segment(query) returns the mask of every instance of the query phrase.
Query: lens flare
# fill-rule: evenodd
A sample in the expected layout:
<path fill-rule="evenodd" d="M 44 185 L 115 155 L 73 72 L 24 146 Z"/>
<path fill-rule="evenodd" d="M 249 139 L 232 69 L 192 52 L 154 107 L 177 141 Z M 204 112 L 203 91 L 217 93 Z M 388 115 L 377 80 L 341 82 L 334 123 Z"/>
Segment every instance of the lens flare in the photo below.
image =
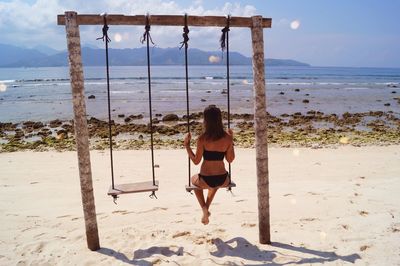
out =
<path fill-rule="evenodd" d="M 291 22 L 290 25 L 291 29 L 296 30 L 300 27 L 300 22 L 299 20 L 295 20 Z"/>
<path fill-rule="evenodd" d="M 6 84 L 2 83 L 0 83 L 0 92 L 4 92 L 8 89 L 7 88 Z"/>
<path fill-rule="evenodd" d="M 114 36 L 114 41 L 117 42 L 117 43 L 122 41 L 122 35 L 118 33 L 117 32 Z"/>
<path fill-rule="evenodd" d="M 218 56 L 210 55 L 208 59 L 210 63 L 219 63 L 221 60 L 222 59 Z"/>

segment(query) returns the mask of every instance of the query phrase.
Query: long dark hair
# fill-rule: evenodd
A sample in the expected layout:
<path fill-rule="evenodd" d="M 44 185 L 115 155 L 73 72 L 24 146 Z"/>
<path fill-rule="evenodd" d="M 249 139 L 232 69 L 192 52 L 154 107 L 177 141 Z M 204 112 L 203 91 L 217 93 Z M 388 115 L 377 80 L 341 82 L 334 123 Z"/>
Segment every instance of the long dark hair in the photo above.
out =
<path fill-rule="evenodd" d="M 223 126 L 222 119 L 221 110 L 214 105 L 209 105 L 211 106 L 206 107 L 203 113 L 204 118 L 203 131 L 203 136 L 206 140 L 210 140 L 214 141 L 223 138 L 226 134 Z"/>

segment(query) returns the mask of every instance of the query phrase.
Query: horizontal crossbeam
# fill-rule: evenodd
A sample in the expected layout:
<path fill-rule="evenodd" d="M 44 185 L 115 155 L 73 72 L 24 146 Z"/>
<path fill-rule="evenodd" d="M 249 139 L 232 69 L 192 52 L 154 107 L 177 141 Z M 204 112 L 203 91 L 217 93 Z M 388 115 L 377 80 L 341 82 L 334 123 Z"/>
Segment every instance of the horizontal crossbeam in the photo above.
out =
<path fill-rule="evenodd" d="M 187 15 L 187 22 L 188 26 L 213 27 L 225 27 L 227 23 L 227 17 L 221 16 L 191 16 Z M 107 24 L 112 25 L 146 25 L 146 15 L 140 15 L 131 16 L 121 15 L 111 15 L 107 15 Z M 169 26 L 184 26 L 184 15 L 150 15 L 149 18 L 150 25 Z M 104 21 L 102 15 L 85 14 L 77 15 L 77 21 L 78 25 L 103 25 Z M 230 27 L 253 27 L 252 17 L 230 17 Z M 262 18 L 262 28 L 270 28 L 272 23 L 272 18 Z M 66 12 L 65 15 L 58 15 L 57 18 L 58 25 L 65 25 L 65 16 L 71 12 Z"/>

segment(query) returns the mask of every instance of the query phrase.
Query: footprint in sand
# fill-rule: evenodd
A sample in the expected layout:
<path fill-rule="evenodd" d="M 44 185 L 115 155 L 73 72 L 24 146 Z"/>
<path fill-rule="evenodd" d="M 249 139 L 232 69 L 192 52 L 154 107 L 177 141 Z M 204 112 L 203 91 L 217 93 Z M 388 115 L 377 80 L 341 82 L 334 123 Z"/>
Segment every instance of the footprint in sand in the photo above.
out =
<path fill-rule="evenodd" d="M 341 225 L 343 229 L 344 228 L 346 230 L 350 229 L 349 228 L 349 226 L 344 224 Z"/>
<path fill-rule="evenodd" d="M 253 223 L 244 223 L 240 226 L 242 227 L 249 228 L 254 227 L 257 225 Z"/>
<path fill-rule="evenodd" d="M 236 200 L 236 202 L 243 202 L 248 201 L 243 199 L 241 200 Z"/>
<path fill-rule="evenodd" d="M 61 215 L 63 216 L 58 216 L 56 217 L 57 219 L 62 218 L 72 217 L 70 216 L 72 215 Z"/>
<path fill-rule="evenodd" d="M 179 232 L 173 235 L 172 238 L 182 237 L 183 236 L 190 235 L 190 232 L 186 231 L 182 232 Z"/>
<path fill-rule="evenodd" d="M 115 210 L 117 211 L 113 211 L 112 214 L 120 214 L 118 213 L 122 214 L 126 214 L 127 212 L 127 210 Z"/>
<path fill-rule="evenodd" d="M 136 212 L 139 214 L 151 212 L 161 210 L 165 211 L 169 209 L 168 208 L 162 207 L 156 207 L 149 210 L 140 212 Z"/>
<path fill-rule="evenodd" d="M 369 213 L 366 211 L 359 211 L 359 215 L 363 216 L 367 216 Z"/>
<path fill-rule="evenodd" d="M 40 233 L 42 234 L 35 235 L 34 238 L 39 238 L 41 236 L 45 235 L 45 233 Z"/>
<path fill-rule="evenodd" d="M 201 244 L 207 243 L 211 244 L 213 241 L 213 239 L 207 239 L 206 237 L 200 236 L 201 237 L 197 237 L 193 242 L 198 245 L 203 245 Z"/>
<path fill-rule="evenodd" d="M 300 219 L 300 221 L 304 221 L 308 222 L 312 221 L 319 220 L 318 218 L 304 218 Z"/>
<path fill-rule="evenodd" d="M 400 232 L 400 223 L 394 223 L 396 224 L 392 224 L 391 228 L 391 232 L 393 233 L 397 233 Z"/>
<path fill-rule="evenodd" d="M 39 253 L 43 252 L 43 250 L 45 246 L 45 244 L 43 243 L 38 243 L 40 244 L 36 245 L 31 252 L 32 255 L 37 255 L 35 254 Z"/>
<path fill-rule="evenodd" d="M 360 247 L 360 251 L 364 251 L 369 248 L 371 247 L 368 245 L 364 245 Z"/>
<path fill-rule="evenodd" d="M 116 210 L 118 211 L 113 211 L 112 214 L 116 214 L 127 215 L 127 214 L 136 213 L 133 211 L 129 211 L 129 212 L 125 210 L 120 210 L 122 211 Z"/>

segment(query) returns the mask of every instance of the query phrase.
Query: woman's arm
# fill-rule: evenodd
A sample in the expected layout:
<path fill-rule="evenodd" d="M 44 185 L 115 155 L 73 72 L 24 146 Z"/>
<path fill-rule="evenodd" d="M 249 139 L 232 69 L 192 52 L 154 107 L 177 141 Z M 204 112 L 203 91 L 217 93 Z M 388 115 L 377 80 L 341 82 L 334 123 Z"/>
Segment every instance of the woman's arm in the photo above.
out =
<path fill-rule="evenodd" d="M 203 145 L 201 138 L 198 139 L 197 142 L 196 154 L 194 154 L 190 146 L 191 135 L 192 134 L 188 133 L 185 138 L 184 143 L 186 150 L 189 156 L 189 157 L 195 165 L 198 165 L 201 161 L 203 153 L 204 150 Z"/>
<path fill-rule="evenodd" d="M 226 152 L 226 153 L 225 157 L 228 162 L 229 163 L 230 163 L 235 159 L 235 155 L 233 139 L 233 132 L 230 128 L 228 131 L 229 144 L 230 143 Z"/>

